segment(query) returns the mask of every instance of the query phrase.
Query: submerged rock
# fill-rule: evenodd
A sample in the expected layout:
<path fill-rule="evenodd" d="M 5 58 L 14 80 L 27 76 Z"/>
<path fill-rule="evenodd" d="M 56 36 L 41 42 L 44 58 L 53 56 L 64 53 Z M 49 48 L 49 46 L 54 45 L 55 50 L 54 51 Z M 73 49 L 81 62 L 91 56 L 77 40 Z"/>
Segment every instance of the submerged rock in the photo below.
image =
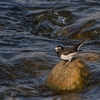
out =
<path fill-rule="evenodd" d="M 100 60 L 100 54 L 99 53 L 89 52 L 84 53 L 86 52 L 82 53 L 84 52 L 80 53 L 79 52 L 77 56 L 87 61 L 91 62 L 95 61 Z"/>
<path fill-rule="evenodd" d="M 71 62 L 70 63 L 65 61 L 60 61 L 52 70 L 49 74 L 46 81 L 47 86 L 51 89 L 52 89 L 63 92 L 70 92 L 82 89 L 85 85 L 86 84 L 90 74 L 89 66 L 83 61 L 80 59 L 76 59 Z"/>

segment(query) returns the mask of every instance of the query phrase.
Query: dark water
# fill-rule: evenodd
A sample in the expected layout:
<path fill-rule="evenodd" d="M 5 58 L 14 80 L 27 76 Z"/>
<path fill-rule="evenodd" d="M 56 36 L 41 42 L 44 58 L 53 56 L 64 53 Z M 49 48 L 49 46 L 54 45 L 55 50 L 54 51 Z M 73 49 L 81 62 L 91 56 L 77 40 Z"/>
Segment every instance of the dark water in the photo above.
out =
<path fill-rule="evenodd" d="M 0 100 L 100 100 L 100 63 L 100 1 L 98 0 L 42 0 L 0 0 Z M 84 51 L 80 55 L 86 58 L 86 52 L 96 55 L 86 59 L 87 63 L 90 67 L 93 74 L 90 84 L 86 88 L 80 92 L 61 95 L 56 94 L 51 91 L 45 87 L 45 80 L 47 76 L 50 71 L 60 60 L 56 55 L 54 48 L 57 45 L 71 46 L 77 43 L 82 39 L 83 39 L 90 35 L 93 35 L 93 39 L 89 41 L 81 48 Z"/>

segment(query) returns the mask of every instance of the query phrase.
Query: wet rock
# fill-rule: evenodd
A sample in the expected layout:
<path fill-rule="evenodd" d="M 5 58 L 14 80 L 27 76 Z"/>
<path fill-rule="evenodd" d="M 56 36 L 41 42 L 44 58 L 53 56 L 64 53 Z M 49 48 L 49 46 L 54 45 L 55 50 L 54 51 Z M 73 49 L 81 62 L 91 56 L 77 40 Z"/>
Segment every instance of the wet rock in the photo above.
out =
<path fill-rule="evenodd" d="M 77 55 L 78 57 L 90 62 L 91 62 L 95 61 L 100 60 L 100 54 L 98 53 L 90 52 L 86 52 L 88 53 L 80 53 Z"/>
<path fill-rule="evenodd" d="M 52 70 L 49 74 L 46 81 L 47 86 L 51 89 L 57 90 L 59 92 L 71 92 L 82 89 L 86 84 L 90 74 L 90 70 L 88 65 L 83 61 L 80 59 L 76 59 L 71 62 L 70 63 L 66 61 L 60 61 Z"/>

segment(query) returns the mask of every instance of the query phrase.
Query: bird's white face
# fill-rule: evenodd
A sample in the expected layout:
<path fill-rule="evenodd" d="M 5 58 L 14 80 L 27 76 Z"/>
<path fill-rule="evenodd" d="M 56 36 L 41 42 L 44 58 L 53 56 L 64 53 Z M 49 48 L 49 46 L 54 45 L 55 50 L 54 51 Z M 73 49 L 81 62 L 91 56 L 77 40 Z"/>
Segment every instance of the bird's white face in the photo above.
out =
<path fill-rule="evenodd" d="M 62 47 L 60 46 L 56 46 L 55 49 L 56 53 L 57 52 L 62 50 Z"/>

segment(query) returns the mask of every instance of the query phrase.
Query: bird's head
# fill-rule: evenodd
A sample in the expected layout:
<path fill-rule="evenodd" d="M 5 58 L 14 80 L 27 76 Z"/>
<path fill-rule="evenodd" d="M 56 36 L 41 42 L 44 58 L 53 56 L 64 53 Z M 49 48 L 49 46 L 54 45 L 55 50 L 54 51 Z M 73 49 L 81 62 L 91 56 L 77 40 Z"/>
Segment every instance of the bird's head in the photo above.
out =
<path fill-rule="evenodd" d="M 64 48 L 61 46 L 56 46 L 55 49 L 56 52 L 60 52 L 63 51 Z"/>

